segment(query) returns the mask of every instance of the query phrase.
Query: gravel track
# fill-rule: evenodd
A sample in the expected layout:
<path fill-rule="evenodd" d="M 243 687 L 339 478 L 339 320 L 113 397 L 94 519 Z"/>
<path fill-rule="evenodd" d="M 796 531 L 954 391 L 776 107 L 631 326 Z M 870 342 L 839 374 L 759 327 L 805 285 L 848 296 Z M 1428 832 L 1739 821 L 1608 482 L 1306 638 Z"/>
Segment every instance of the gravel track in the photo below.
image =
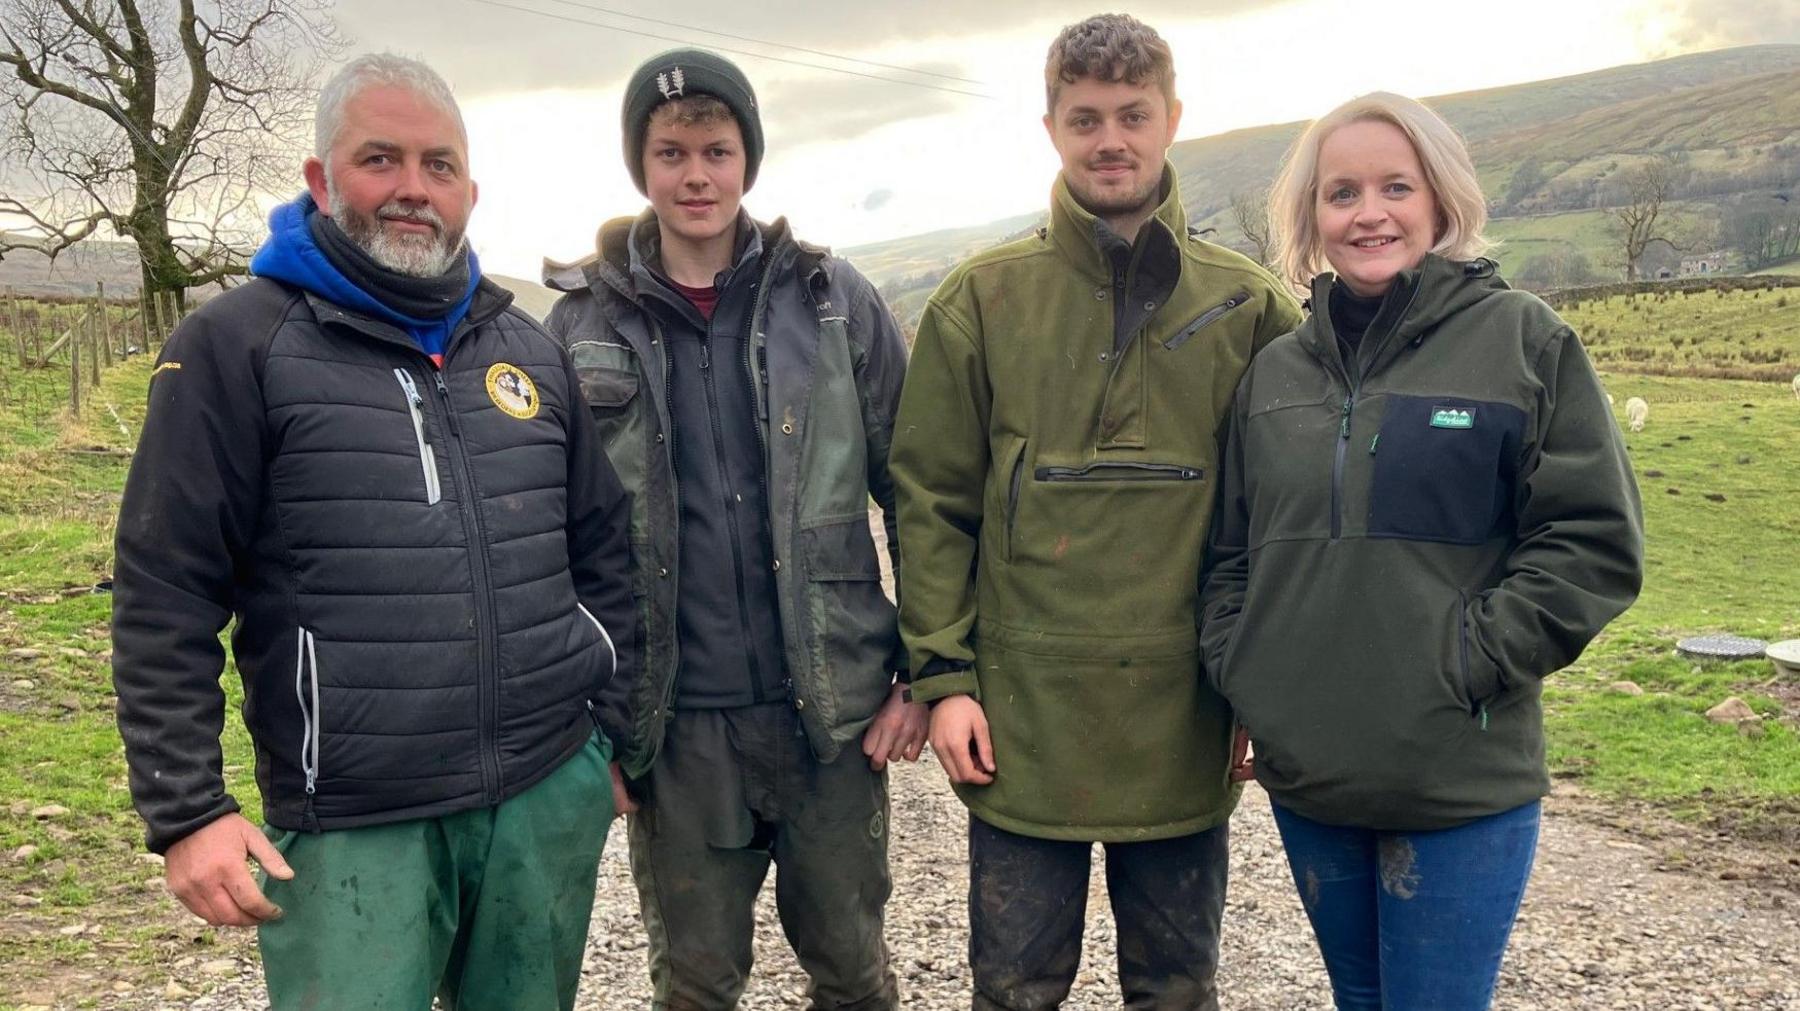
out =
<path fill-rule="evenodd" d="M 1617 807 L 1601 807 L 1572 790 L 1561 790 L 1548 801 L 1536 868 L 1503 973 L 1496 1009 L 1800 1010 L 1800 896 L 1786 855 L 1734 848 L 1653 822 L 1648 832 L 1597 824 L 1595 815 L 1616 819 Z M 906 1008 L 934 1011 L 967 1008 L 966 925 L 966 815 L 929 756 L 918 764 L 897 769 L 891 780 L 894 890 L 887 925 Z M 1226 1007 L 1237 1009 L 1329 1009 L 1325 977 L 1285 865 L 1265 797 L 1252 787 L 1233 821 L 1231 890 L 1225 918 L 1221 989 Z M 648 1005 L 645 944 L 619 822 L 604 855 L 579 1007 L 585 1011 L 636 1011 Z M 248 945 L 239 945 L 235 967 L 214 960 L 176 970 L 177 985 L 202 996 L 149 991 L 107 995 L 82 1006 L 243 1011 L 266 1006 Z M 758 911 L 757 964 L 742 1006 L 748 1009 L 804 1009 L 804 980 L 780 933 L 768 887 Z M 1098 864 L 1090 897 L 1083 963 L 1068 1009 L 1101 1009 L 1118 1007 L 1112 931 Z M 1717 859 L 1671 865 L 1671 848 L 1711 845 Z"/>

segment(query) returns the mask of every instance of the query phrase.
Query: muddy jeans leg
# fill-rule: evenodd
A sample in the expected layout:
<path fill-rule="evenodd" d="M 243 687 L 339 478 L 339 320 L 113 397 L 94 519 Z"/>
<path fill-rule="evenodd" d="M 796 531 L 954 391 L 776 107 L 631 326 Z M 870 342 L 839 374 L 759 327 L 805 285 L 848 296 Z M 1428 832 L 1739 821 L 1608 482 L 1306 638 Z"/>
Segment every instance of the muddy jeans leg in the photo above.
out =
<path fill-rule="evenodd" d="M 1540 805 L 1535 802 L 1452 829 L 1427 832 L 1384 833 L 1378 847 L 1381 876 L 1379 906 L 1383 1006 L 1396 1009 L 1429 1007 L 1446 1011 L 1485 1011 L 1490 1006 L 1503 957 L 1532 868 L 1540 821 Z"/>
<path fill-rule="evenodd" d="M 1134 1011 L 1216 1011 L 1219 1005 L 1216 983 L 1220 930 L 1228 876 L 1228 824 L 1195 834 L 1140 843 L 1113 843 L 1105 845 L 1108 891 L 1117 929 L 1119 970 L 1123 1006 Z"/>
<path fill-rule="evenodd" d="M 970 817 L 970 960 L 974 984 L 973 1011 L 1035 1011 L 1058 1008 L 1070 992 L 1080 960 L 1092 843 L 1038 839 L 1007 832 Z"/>
<path fill-rule="evenodd" d="M 1275 803 L 1273 812 L 1297 889 L 1315 935 L 1339 1011 L 1381 1011 L 1380 937 L 1377 907 L 1376 833 L 1366 829 L 1330 826 L 1308 820 Z"/>
<path fill-rule="evenodd" d="M 1430 1007 L 1444 1011 L 1477 1011 L 1488 1008 L 1504 951 L 1531 870 L 1539 822 L 1539 805 L 1535 802 L 1452 829 L 1424 832 L 1381 832 L 1320 824 L 1276 805 L 1274 812 L 1301 897 L 1318 938 L 1339 1009 L 1352 1011 Z"/>

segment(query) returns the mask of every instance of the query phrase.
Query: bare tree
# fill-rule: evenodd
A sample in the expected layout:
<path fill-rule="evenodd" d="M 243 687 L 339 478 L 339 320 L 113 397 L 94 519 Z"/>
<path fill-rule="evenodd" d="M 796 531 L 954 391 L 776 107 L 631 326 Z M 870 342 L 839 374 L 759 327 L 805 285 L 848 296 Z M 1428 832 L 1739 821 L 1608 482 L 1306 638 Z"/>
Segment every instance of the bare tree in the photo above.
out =
<path fill-rule="evenodd" d="M 331 0 L 151 0 L 5 0 L 0 6 L 0 125 L 7 142 L 0 168 L 8 181 L 0 215 L 26 224 L 22 232 L 0 234 L 0 251 L 31 247 L 53 258 L 86 238 L 111 235 L 136 244 L 145 292 L 183 291 L 246 272 L 245 254 L 259 227 L 257 197 L 291 188 L 295 155 L 305 145 L 316 73 L 344 46 L 329 13 Z"/>
<path fill-rule="evenodd" d="M 1253 250 L 1253 254 L 1258 263 L 1268 267 L 1271 260 L 1271 228 L 1268 211 L 1268 190 L 1233 193 L 1230 198 L 1230 207 L 1235 222 Z"/>
<path fill-rule="evenodd" d="M 1657 157 L 1626 168 L 1620 175 L 1617 203 L 1610 212 L 1610 229 L 1628 281 L 1638 280 L 1641 259 L 1649 248 L 1659 242 L 1679 251 L 1688 247 L 1682 234 L 1686 224 L 1673 204 L 1675 192 L 1682 181 L 1683 168 L 1672 158 Z"/>

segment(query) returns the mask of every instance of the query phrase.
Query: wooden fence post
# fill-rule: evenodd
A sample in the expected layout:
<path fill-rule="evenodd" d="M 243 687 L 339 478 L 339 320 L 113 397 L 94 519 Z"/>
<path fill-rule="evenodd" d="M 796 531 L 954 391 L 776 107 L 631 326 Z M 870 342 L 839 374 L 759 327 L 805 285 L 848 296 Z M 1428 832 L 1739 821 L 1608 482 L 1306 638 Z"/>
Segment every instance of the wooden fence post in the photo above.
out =
<path fill-rule="evenodd" d="M 78 417 L 80 410 L 80 388 L 82 383 L 80 356 L 80 342 L 72 336 L 68 344 L 70 359 L 70 379 L 71 383 L 70 398 L 70 408 L 72 417 Z"/>
<path fill-rule="evenodd" d="M 144 296 L 147 313 L 153 316 L 154 330 L 154 343 L 160 345 L 166 343 L 166 330 L 164 329 L 162 307 L 160 293 L 153 291 L 147 291 Z"/>
<path fill-rule="evenodd" d="M 98 329 L 96 335 L 101 353 L 101 363 L 109 369 L 113 363 L 113 347 L 111 343 L 111 327 L 105 297 L 104 282 L 97 279 L 95 302 Z"/>
<path fill-rule="evenodd" d="M 12 322 L 11 327 L 16 340 L 20 369 L 29 366 L 29 355 L 27 339 L 24 326 L 24 315 L 23 310 L 9 285 L 7 290 L 9 303 L 12 307 Z"/>
<path fill-rule="evenodd" d="M 100 329 L 99 312 L 94 312 L 89 315 L 84 328 L 87 345 L 86 354 L 90 387 L 97 390 L 100 382 L 101 351 L 99 347 L 100 341 Z"/>

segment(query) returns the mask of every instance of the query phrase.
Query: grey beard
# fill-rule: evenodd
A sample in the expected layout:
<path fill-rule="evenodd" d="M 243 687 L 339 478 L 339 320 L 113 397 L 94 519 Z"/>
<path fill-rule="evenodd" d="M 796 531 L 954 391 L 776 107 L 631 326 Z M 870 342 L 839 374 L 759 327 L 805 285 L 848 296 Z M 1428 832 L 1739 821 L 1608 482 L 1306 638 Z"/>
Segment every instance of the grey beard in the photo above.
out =
<path fill-rule="evenodd" d="M 425 278 L 440 277 L 464 256 L 465 246 L 463 234 L 449 235 L 440 216 L 430 208 L 413 208 L 397 203 L 390 203 L 378 209 L 375 216 L 364 215 L 351 208 L 328 176 L 326 183 L 330 216 L 349 238 L 381 266 L 404 275 Z M 432 223 L 436 230 L 432 236 L 394 236 L 381 225 L 380 216 L 386 214 Z"/>

